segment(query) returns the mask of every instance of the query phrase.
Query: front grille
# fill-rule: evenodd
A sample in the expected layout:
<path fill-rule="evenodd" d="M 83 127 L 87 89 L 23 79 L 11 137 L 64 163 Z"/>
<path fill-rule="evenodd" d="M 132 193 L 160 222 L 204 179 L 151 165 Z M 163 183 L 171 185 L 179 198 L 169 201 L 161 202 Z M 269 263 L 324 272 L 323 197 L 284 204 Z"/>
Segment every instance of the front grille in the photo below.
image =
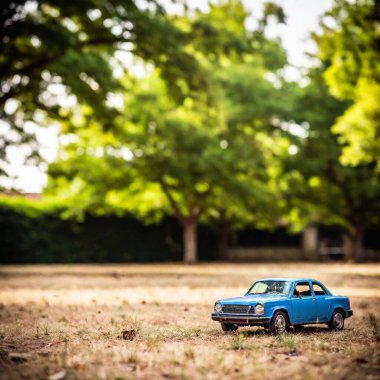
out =
<path fill-rule="evenodd" d="M 246 305 L 223 305 L 222 307 L 222 311 L 225 313 L 248 313 L 250 306 Z"/>

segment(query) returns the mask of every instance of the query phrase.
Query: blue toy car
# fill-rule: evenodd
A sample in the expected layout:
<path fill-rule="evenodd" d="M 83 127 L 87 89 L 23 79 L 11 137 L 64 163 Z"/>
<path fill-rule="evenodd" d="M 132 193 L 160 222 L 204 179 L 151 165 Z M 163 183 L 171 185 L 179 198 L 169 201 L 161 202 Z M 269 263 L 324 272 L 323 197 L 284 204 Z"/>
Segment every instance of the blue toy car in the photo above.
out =
<path fill-rule="evenodd" d="M 321 282 L 307 278 L 270 278 L 256 281 L 243 297 L 223 299 L 216 302 L 214 306 L 214 313 L 212 313 L 212 319 L 221 323 L 222 330 L 226 332 L 236 331 L 239 326 L 262 326 L 269 329 L 272 334 L 282 334 L 292 326 L 296 329 L 304 324 L 317 324 L 326 323 L 330 329 L 338 331 L 344 329 L 344 320 L 353 315 L 348 297 L 342 296 L 334 296 Z"/>

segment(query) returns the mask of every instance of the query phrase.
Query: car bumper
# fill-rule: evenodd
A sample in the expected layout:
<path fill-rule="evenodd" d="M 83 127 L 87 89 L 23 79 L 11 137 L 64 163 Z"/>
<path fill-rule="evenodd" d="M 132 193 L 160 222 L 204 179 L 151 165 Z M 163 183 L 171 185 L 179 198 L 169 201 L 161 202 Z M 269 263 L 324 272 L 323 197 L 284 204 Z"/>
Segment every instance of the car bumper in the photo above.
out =
<path fill-rule="evenodd" d="M 262 316 L 243 314 L 218 313 L 217 313 L 212 313 L 211 316 L 212 320 L 221 322 L 238 324 L 243 325 L 265 325 L 270 323 L 270 318 L 263 316 Z"/>
<path fill-rule="evenodd" d="M 353 311 L 352 310 L 348 310 L 346 314 L 347 319 L 348 318 L 352 316 L 353 315 Z"/>

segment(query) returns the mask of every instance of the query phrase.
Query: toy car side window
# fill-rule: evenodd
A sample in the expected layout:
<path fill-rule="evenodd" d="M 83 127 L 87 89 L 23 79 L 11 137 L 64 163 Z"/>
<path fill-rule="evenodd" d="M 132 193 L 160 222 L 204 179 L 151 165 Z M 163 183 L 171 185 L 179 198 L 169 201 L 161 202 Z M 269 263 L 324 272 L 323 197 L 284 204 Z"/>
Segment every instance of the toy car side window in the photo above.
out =
<path fill-rule="evenodd" d="M 310 286 L 308 282 L 299 282 L 296 286 L 294 292 L 294 296 L 298 296 L 305 297 L 311 296 L 311 290 Z"/>
<path fill-rule="evenodd" d="M 317 296 L 322 296 L 326 295 L 326 292 L 325 291 L 319 284 L 313 283 L 313 289 L 316 297 Z"/>

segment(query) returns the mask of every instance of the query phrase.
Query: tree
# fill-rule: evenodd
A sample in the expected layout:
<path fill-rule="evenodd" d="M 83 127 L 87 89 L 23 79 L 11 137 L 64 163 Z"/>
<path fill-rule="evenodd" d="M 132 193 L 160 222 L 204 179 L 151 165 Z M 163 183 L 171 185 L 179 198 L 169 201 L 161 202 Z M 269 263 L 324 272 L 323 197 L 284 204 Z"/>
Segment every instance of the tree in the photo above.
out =
<path fill-rule="evenodd" d="M 246 13 L 240 1 L 234 0 L 211 6 L 211 11 L 205 14 L 199 13 L 193 18 L 183 16 L 174 18 L 175 24 L 189 30 L 194 37 L 186 49 L 194 50 L 199 65 L 208 77 L 208 87 L 202 91 L 192 91 L 184 100 L 173 97 L 169 88 L 160 78 L 158 69 L 151 76 L 140 80 L 126 75 L 123 81 L 126 89 L 124 115 L 118 118 L 109 132 L 103 135 L 99 126 L 76 134 L 79 140 L 65 148 L 63 153 L 68 159 L 62 159 L 50 167 L 51 189 L 60 193 L 73 189 L 87 208 L 106 209 L 113 201 L 113 206 L 124 202 L 129 204 L 121 207 L 144 217 L 148 214 L 160 215 L 168 211 L 174 214 L 183 227 L 184 259 L 188 263 L 197 261 L 196 234 L 199 220 L 236 224 L 238 219 L 251 222 L 258 219 L 259 212 L 253 219 L 249 214 L 264 203 L 269 205 L 268 175 L 265 155 L 261 146 L 269 147 L 267 133 L 274 129 L 272 120 L 283 112 L 275 86 L 283 79 L 275 73 L 286 63 L 286 56 L 278 42 L 266 39 L 261 25 L 258 31 L 248 32 L 245 27 Z M 144 194 L 159 201 L 147 208 L 140 199 L 146 199 Z M 228 23 L 220 30 L 220 22 L 226 19 L 228 13 Z M 268 71 L 273 73 L 276 83 L 267 78 Z M 261 51 L 274 53 L 271 59 Z M 128 160 L 123 155 L 123 150 L 129 154 Z M 72 184 L 78 183 L 76 191 Z M 204 38 L 206 31 L 209 38 Z M 182 86 L 189 88 L 185 82 Z"/>
<path fill-rule="evenodd" d="M 362 164 L 355 167 L 346 167 L 340 162 L 339 158 L 344 148 L 340 143 L 338 136 L 331 131 L 331 127 L 340 116 L 351 105 L 347 102 L 341 101 L 331 96 L 323 80 L 324 66 L 310 69 L 309 76 L 309 84 L 303 89 L 299 89 L 297 104 L 294 114 L 297 123 L 304 126 L 306 136 L 292 138 L 299 151 L 287 160 L 284 169 L 286 174 L 283 179 L 287 185 L 286 193 L 292 203 L 293 215 L 293 222 L 297 222 L 303 225 L 310 223 L 337 224 L 343 226 L 346 231 L 351 247 L 349 254 L 353 260 L 361 260 L 363 256 L 363 240 L 365 229 L 370 225 L 379 222 L 380 202 L 380 180 L 374 164 Z"/>
<path fill-rule="evenodd" d="M 147 213 L 162 213 L 165 209 L 171 211 L 182 225 L 184 233 L 184 261 L 190 263 L 197 261 L 196 235 L 199 219 L 222 197 L 236 198 L 242 194 L 246 196 L 251 189 L 246 181 L 248 161 L 252 171 L 259 158 L 258 150 L 253 150 L 254 138 L 248 140 L 246 135 L 236 139 L 227 146 L 223 136 L 224 124 L 219 113 L 215 109 L 200 101 L 187 100 L 180 106 L 170 97 L 164 84 L 160 79 L 155 76 L 135 83 L 126 96 L 126 109 L 130 110 L 117 127 L 107 134 L 99 130 L 84 131 L 82 138 L 66 147 L 63 153 L 68 157 L 50 166 L 50 190 L 61 197 L 66 193 L 73 194 L 72 201 L 74 210 L 80 206 L 84 210 L 102 210 L 119 207 L 120 203 L 127 203 L 124 209 L 143 216 L 141 208 L 148 207 Z M 147 206 L 146 202 L 149 197 L 154 197 L 156 205 Z M 129 153 L 130 157 L 122 156 L 123 149 Z"/>
<path fill-rule="evenodd" d="M 380 0 L 361 0 L 353 2 L 341 0 L 336 0 L 335 5 L 322 21 L 322 34 L 314 36 L 318 44 L 322 60 L 329 63 L 325 73 L 325 77 L 331 93 L 340 99 L 349 100 L 353 102 L 342 115 L 336 120 L 333 126 L 333 132 L 339 135 L 339 141 L 346 146 L 342 150 L 342 162 L 347 165 L 370 164 L 377 161 L 378 170 L 380 166 L 380 37 L 378 30 L 380 19 Z"/>
<path fill-rule="evenodd" d="M 252 145 L 248 146 L 244 149 L 255 150 L 256 156 L 245 162 L 245 175 L 240 177 L 241 183 L 245 183 L 245 192 L 236 190 L 235 194 L 222 194 L 214 199 L 207 212 L 202 216 L 202 220 L 214 227 L 219 236 L 219 257 L 226 257 L 229 235 L 233 229 L 248 225 L 275 226 L 278 221 L 277 205 L 278 201 L 274 187 L 269 185 L 270 177 L 268 168 L 276 161 L 272 153 L 276 139 L 274 121 L 287 116 L 289 108 L 287 102 L 283 100 L 284 90 L 286 83 L 281 75 L 281 70 L 287 63 L 287 57 L 279 40 L 267 38 L 265 32 L 268 18 L 273 17 L 280 23 L 285 23 L 285 16 L 281 7 L 273 3 L 264 4 L 263 17 L 259 20 L 257 29 L 248 31 L 244 25 L 248 14 L 240 1 L 226 1 L 217 5 L 211 5 L 211 12 L 204 14 L 199 14 L 192 23 L 194 34 L 193 43 L 204 57 L 212 74 L 211 90 L 216 96 L 214 100 L 218 105 L 219 112 L 224 112 L 226 125 L 222 134 L 223 139 L 222 144 L 229 146 L 241 138 L 256 142 Z M 236 159 L 240 159 L 239 151 L 236 149 Z"/>
<path fill-rule="evenodd" d="M 32 121 L 39 126 L 67 120 L 72 116 L 69 105 L 81 104 L 82 108 L 74 107 L 77 115 L 79 108 L 83 117 L 96 118 L 105 129 L 109 128 L 118 112 L 110 103 L 111 94 L 122 91 L 122 85 L 114 73 L 116 65 L 121 70 L 126 70 L 125 65 L 115 57 L 115 51 L 125 51 L 147 62 L 151 62 L 159 69 L 163 78 L 167 80 L 169 88 L 173 96 L 180 98 L 186 95 L 181 82 L 186 82 L 188 91 L 205 86 L 207 80 L 197 68 L 197 63 L 193 56 L 187 52 L 183 48 L 189 37 L 185 31 L 181 31 L 168 19 L 163 8 L 155 0 L 148 0 L 145 8 L 139 6 L 133 0 L 110 0 L 105 2 L 94 0 L 72 1 L 46 0 L 4 0 L 1 5 L 0 16 L 0 119 L 8 125 L 0 145 L 0 169 L 4 175 L 8 147 L 24 145 L 31 160 L 37 157 L 38 149 L 34 134 L 30 127 Z"/>

